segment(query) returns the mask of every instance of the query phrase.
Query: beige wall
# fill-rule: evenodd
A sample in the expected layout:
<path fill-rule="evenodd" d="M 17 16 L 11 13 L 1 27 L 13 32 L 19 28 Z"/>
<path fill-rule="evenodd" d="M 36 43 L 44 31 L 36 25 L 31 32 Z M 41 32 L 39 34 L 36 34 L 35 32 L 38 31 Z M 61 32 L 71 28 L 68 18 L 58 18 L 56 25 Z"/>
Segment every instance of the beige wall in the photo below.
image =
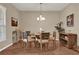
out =
<path fill-rule="evenodd" d="M 71 33 L 76 33 L 78 35 L 77 42 L 78 47 L 79 45 L 79 4 L 71 4 L 65 8 L 62 12 L 61 15 L 60 20 L 63 21 L 64 25 L 63 27 L 64 27 L 67 33 L 69 33 L 71 30 Z M 71 14 L 73 13 L 74 15 L 74 26 L 72 27 L 67 27 L 66 22 L 66 17 Z"/>
<path fill-rule="evenodd" d="M 21 17 L 20 15 L 21 18 L 20 23 L 21 28 L 20 26 L 21 30 L 25 31 L 29 30 L 33 32 L 39 32 L 40 31 L 40 27 L 44 29 L 43 30 L 48 32 L 52 32 L 56 29 L 54 27 L 59 21 L 59 17 L 60 13 L 58 12 L 53 12 L 55 11 L 49 12 L 42 12 L 43 16 L 47 19 L 44 21 L 43 20 L 40 24 L 37 20 L 37 16 L 38 17 L 40 13 L 38 12 L 31 12 L 27 11 L 29 12 L 20 12 Z"/>
<path fill-rule="evenodd" d="M 0 4 L 0 5 L 4 5 L 2 6 L 6 7 L 6 14 L 7 12 L 6 17 L 6 25 L 7 23 L 6 30 L 6 40 L 2 42 L 0 42 L 0 49 L 6 46 L 11 43 L 12 43 L 12 31 L 16 29 L 12 27 L 11 26 L 11 17 L 13 17 L 18 18 L 19 16 L 19 14 L 17 10 L 10 4 Z"/>

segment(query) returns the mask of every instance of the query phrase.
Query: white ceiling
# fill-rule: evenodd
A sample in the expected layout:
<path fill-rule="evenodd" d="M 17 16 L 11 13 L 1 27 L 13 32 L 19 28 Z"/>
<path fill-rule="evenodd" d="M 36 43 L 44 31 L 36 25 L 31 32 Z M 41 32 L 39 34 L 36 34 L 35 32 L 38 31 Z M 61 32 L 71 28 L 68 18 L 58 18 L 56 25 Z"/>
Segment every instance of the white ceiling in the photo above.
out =
<path fill-rule="evenodd" d="M 40 11 L 40 3 L 13 3 L 13 4 L 18 10 L 23 11 Z M 69 3 L 43 3 L 42 6 L 42 11 L 60 11 L 64 9 L 68 4 Z"/>

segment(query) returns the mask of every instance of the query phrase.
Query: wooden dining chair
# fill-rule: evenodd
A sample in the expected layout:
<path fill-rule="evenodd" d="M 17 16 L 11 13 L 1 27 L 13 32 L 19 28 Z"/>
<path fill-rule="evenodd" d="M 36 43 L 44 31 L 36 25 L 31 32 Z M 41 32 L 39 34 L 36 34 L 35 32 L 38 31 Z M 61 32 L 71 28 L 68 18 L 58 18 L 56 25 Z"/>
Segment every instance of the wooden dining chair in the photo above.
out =
<path fill-rule="evenodd" d="M 48 50 L 48 44 L 50 33 L 48 32 L 43 32 L 45 33 L 41 33 L 40 38 L 38 41 L 38 42 L 40 45 L 41 51 L 43 47 L 45 49 L 46 46 Z"/>

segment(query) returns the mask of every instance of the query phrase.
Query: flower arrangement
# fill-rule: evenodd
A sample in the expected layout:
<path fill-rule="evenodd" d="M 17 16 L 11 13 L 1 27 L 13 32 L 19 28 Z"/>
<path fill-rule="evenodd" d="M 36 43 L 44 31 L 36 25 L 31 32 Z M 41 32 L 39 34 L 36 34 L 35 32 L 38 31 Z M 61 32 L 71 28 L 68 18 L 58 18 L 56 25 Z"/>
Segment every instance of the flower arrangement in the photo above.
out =
<path fill-rule="evenodd" d="M 59 31 L 57 32 L 64 32 L 66 30 L 60 26 L 64 23 L 61 22 L 59 23 L 54 27 Z"/>

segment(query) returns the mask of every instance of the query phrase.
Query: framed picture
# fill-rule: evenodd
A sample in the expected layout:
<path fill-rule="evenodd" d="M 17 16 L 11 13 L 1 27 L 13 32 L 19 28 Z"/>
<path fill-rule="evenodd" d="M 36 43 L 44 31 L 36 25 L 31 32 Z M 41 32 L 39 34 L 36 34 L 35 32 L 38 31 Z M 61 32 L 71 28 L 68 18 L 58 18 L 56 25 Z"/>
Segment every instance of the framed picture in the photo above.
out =
<path fill-rule="evenodd" d="M 69 27 L 73 27 L 74 25 L 74 14 L 70 14 L 72 15 L 67 16 L 67 26 Z"/>
<path fill-rule="evenodd" d="M 11 18 L 11 26 L 17 27 L 18 25 L 18 20 L 16 18 L 12 17 Z"/>

